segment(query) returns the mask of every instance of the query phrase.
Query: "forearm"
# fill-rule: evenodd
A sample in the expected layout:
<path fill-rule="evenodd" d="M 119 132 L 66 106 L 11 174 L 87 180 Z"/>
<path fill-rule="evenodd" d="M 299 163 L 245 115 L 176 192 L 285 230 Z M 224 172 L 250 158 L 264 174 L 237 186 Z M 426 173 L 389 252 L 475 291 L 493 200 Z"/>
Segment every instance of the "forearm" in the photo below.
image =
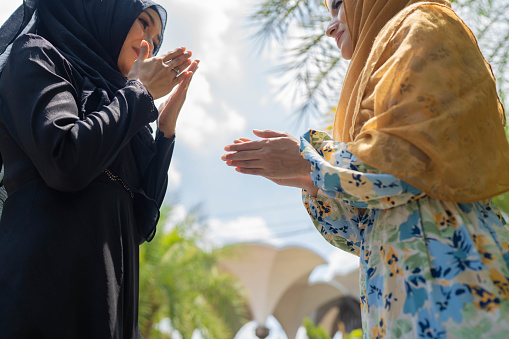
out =
<path fill-rule="evenodd" d="M 159 131 L 156 137 L 156 154 L 144 174 L 142 182 L 142 188 L 148 197 L 153 198 L 157 203 L 160 208 L 166 192 L 168 180 L 168 171 L 172 158 L 174 147 L 175 137 L 167 138 L 163 136 L 163 132 Z"/>

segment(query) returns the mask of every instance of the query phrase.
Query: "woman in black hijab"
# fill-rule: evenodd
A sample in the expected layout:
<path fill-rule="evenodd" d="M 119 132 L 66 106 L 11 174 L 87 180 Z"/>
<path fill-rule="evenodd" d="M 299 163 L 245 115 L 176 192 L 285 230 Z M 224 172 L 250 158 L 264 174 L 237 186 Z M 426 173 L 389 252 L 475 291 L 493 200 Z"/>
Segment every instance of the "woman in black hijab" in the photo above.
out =
<path fill-rule="evenodd" d="M 8 193 L 0 223 L 0 338 L 139 338 L 138 319 L 138 245 L 153 238 L 167 184 L 167 173 L 173 150 L 175 123 L 197 63 L 190 60 L 190 53 L 181 48 L 158 57 L 153 57 L 161 44 L 166 18 L 165 10 L 149 0 L 26 0 L 0 29 L 0 153 L 5 172 L 3 183 Z M 152 101 L 169 93 L 177 86 L 169 100 L 157 110 Z M 155 141 L 148 124 L 157 120 L 158 124 Z"/>

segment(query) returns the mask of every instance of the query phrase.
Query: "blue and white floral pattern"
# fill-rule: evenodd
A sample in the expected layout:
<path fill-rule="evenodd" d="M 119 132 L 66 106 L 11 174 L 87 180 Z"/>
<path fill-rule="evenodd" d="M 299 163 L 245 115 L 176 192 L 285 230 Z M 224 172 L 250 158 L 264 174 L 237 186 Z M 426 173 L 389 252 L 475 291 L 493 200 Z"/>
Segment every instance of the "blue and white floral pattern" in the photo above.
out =
<path fill-rule="evenodd" d="M 364 338 L 491 338 L 509 339 L 509 234 L 502 216 L 490 200 L 471 203 L 457 203 L 441 201 L 428 196 L 424 192 L 389 174 L 383 173 L 357 159 L 348 149 L 347 144 L 332 140 L 326 133 L 311 130 L 301 137 L 301 155 L 312 164 L 312 180 L 320 189 L 316 198 L 303 191 L 303 200 L 316 228 L 326 240 L 336 247 L 359 256 L 361 264 L 360 277 Z"/>

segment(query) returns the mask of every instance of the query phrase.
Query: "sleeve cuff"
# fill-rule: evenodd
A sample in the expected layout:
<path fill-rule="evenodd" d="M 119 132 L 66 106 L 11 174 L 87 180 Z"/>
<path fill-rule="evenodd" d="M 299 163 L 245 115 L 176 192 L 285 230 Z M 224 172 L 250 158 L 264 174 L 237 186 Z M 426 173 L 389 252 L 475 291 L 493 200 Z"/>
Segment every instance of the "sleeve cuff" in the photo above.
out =
<path fill-rule="evenodd" d="M 164 135 L 164 132 L 157 130 L 155 139 L 157 143 L 166 143 L 169 145 L 173 144 L 175 141 L 176 136 L 175 134 L 169 138 Z"/>
<path fill-rule="evenodd" d="M 146 100 L 148 105 L 150 105 L 150 114 L 149 112 L 151 122 L 156 120 L 157 119 L 159 114 L 158 111 L 155 106 L 154 100 L 151 94 L 150 93 L 140 81 L 136 80 L 130 80 L 126 83 L 126 87 L 132 87 L 136 88 L 136 91 L 142 93 L 145 100 Z"/>

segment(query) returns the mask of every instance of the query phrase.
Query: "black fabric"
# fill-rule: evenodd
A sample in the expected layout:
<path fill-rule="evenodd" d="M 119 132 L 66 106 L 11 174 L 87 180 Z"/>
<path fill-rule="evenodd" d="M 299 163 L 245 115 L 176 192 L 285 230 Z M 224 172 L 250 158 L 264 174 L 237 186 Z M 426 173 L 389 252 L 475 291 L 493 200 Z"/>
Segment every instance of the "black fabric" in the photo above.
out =
<path fill-rule="evenodd" d="M 160 15 L 163 26 L 163 32 L 166 22 L 166 12 L 152 1 L 140 0 L 109 0 L 105 1 L 89 0 L 39 0 L 38 15 L 39 19 L 38 34 L 44 37 L 61 52 L 64 57 L 76 68 L 81 75 L 87 77 L 96 86 L 106 91 L 110 97 L 117 90 L 125 85 L 125 77 L 118 71 L 117 62 L 123 43 L 133 23 L 142 11 L 150 7 L 154 8 Z"/>
<path fill-rule="evenodd" d="M 0 74 L 9 55 L 10 47 L 16 38 L 22 34 L 32 32 L 36 23 L 36 17 L 35 12 L 39 2 L 39 0 L 24 0 L 22 5 L 14 12 L 0 28 Z"/>
<path fill-rule="evenodd" d="M 155 141 L 147 125 L 156 119 L 158 114 L 151 96 L 139 82 L 126 82 L 112 63 L 130 27 L 139 13 L 154 3 L 140 0 L 41 0 L 26 25 L 14 18 L 0 29 L 0 35 L 17 25 L 17 32 L 32 32 L 37 34 L 22 34 L 5 50 L 10 55 L 0 74 L 0 151 L 5 169 L 4 183 L 8 193 L 0 223 L 0 338 L 138 338 L 138 245 L 153 238 L 167 184 L 167 173 L 172 156 L 174 140 L 166 138 L 158 131 Z M 116 21 L 116 28 L 105 37 L 99 36 L 109 29 L 101 21 L 108 21 L 102 15 L 92 16 L 92 10 L 112 15 L 117 8 L 121 11 L 109 21 Z M 69 15 L 75 10 L 74 23 L 57 15 Z M 117 39 L 116 45 L 100 47 Z M 86 45 L 79 45 L 80 39 L 86 40 Z M 47 23 L 49 12 L 53 23 Z"/>
<path fill-rule="evenodd" d="M 78 82 L 84 86 L 76 89 L 79 93 L 79 104 L 83 112 L 96 107 L 101 104 L 108 104 L 115 94 L 117 90 L 125 86 L 126 79 L 119 71 L 116 63 L 123 43 L 134 21 L 144 9 L 151 8 L 157 11 L 161 19 L 163 32 L 166 25 L 166 11 L 152 0 L 24 0 L 24 4 L 18 8 L 0 29 L 0 73 L 2 72 L 4 65 L 1 60 L 9 56 L 11 43 L 22 33 L 34 32 L 48 40 L 77 71 L 74 76 L 83 78 Z M 141 191 L 137 191 L 137 200 L 146 207 L 137 214 L 139 234 L 144 241 L 150 241 L 155 233 L 156 221 L 159 217 L 158 206 Z M 154 148 L 149 130 L 141 129 L 131 140 L 135 152 L 149 148 Z M 137 152 L 134 157 L 139 166 L 147 167 L 152 157 L 152 152 Z M 0 154 L 0 164 L 4 163 Z M 164 34 L 161 34 L 160 47 Z M 154 50 L 154 55 L 159 51 Z"/>

